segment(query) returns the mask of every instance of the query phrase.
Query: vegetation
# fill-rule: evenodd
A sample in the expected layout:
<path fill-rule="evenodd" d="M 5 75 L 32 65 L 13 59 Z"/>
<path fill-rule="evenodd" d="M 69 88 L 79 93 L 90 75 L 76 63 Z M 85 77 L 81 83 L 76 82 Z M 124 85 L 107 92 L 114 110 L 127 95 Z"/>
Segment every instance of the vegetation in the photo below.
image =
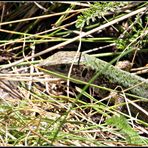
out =
<path fill-rule="evenodd" d="M 147 130 L 148 126 L 147 119 L 148 116 L 147 99 L 143 98 L 143 101 L 137 97 L 134 101 L 128 102 L 129 96 L 124 95 L 125 101 L 119 104 L 110 103 L 108 98 L 102 98 L 97 94 L 94 93 L 92 88 L 84 85 L 70 83 L 69 90 L 65 79 L 68 79 L 68 77 L 50 72 L 46 70 L 42 70 L 36 64 L 58 51 L 79 51 L 94 55 L 108 62 L 116 58 L 117 60 L 129 60 L 132 64 L 132 68 L 130 72 L 135 73 L 146 79 L 148 75 L 147 64 L 148 51 L 147 47 L 148 31 L 147 2 L 0 2 L 1 21 L 0 22 L 0 108 L 0 146 L 144 146 L 148 145 L 148 134 Z M 125 111 L 118 111 L 117 106 L 125 105 Z M 136 106 L 135 113 L 137 114 L 132 114 L 130 110 L 133 104 Z"/>

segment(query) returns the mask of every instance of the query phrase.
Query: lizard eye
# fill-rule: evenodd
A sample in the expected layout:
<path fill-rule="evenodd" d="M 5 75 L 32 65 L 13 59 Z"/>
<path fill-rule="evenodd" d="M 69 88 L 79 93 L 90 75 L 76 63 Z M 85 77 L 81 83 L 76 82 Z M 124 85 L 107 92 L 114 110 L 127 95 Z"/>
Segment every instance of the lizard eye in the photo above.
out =
<path fill-rule="evenodd" d="M 82 72 L 82 77 L 85 77 L 87 74 L 88 70 L 85 68 Z"/>
<path fill-rule="evenodd" d="M 66 67 L 67 68 L 66 64 L 61 64 L 56 68 L 61 72 L 65 71 Z"/>

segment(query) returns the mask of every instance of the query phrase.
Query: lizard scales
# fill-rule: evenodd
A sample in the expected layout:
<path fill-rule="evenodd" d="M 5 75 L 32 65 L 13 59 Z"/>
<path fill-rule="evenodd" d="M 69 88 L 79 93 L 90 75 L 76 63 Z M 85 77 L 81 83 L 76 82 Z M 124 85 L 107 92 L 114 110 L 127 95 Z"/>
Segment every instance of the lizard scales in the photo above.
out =
<path fill-rule="evenodd" d="M 101 83 L 100 82 L 102 78 L 104 78 L 109 82 L 105 82 L 105 83 L 109 83 L 112 85 L 107 84 L 107 86 L 112 86 L 113 84 L 121 86 L 124 88 L 132 88 L 128 91 L 131 92 L 131 93 L 141 97 L 148 98 L 148 80 L 143 78 L 139 76 L 122 70 L 110 64 L 105 71 L 104 69 L 109 63 L 99 59 L 87 54 L 82 54 L 80 57 L 80 53 L 79 53 L 74 63 L 74 69 L 79 68 L 79 73 L 74 73 L 74 71 L 70 74 L 76 78 L 86 81 L 89 81 L 92 77 L 94 74 L 94 72 L 100 71 L 101 77 L 100 79 L 99 76 L 94 83 L 105 86 Z M 73 61 L 74 57 L 76 54 L 76 52 L 74 51 L 66 52 L 68 51 L 60 51 L 51 56 L 41 63 L 40 64 L 41 66 L 42 64 L 44 68 L 57 72 L 65 74 L 68 74 L 69 68 L 71 64 Z M 92 76 L 91 77 L 87 76 L 87 74 L 83 77 L 81 73 L 82 71 L 81 67 L 85 67 L 85 68 L 89 69 L 88 74 Z M 64 66 L 65 64 L 65 68 Z"/>

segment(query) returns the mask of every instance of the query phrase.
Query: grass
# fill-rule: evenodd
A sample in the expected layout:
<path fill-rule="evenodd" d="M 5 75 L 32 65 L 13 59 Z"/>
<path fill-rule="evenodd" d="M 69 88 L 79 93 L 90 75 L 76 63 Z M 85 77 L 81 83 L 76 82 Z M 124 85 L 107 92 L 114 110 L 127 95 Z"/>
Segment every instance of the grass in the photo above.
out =
<path fill-rule="evenodd" d="M 144 146 L 148 145 L 148 134 L 147 129 L 148 125 L 146 119 L 148 115 L 141 113 L 137 107 L 135 112 L 140 113 L 135 115 L 115 109 L 122 104 L 126 104 L 126 102 L 117 105 L 110 103 L 108 97 L 104 98 L 99 97 L 99 95 L 94 93 L 92 87 L 105 89 L 94 84 L 89 84 L 90 87 L 83 89 L 88 83 L 77 79 L 42 69 L 36 66 L 36 64 L 59 50 L 77 51 L 79 47 L 81 51 L 91 54 L 109 62 L 114 59 L 123 60 L 127 59 L 134 64 L 132 69 L 143 67 L 147 64 L 147 59 L 148 53 L 147 46 L 147 11 L 146 6 L 147 2 L 132 3 L 128 2 L 111 3 L 111 4 L 87 2 L 19 2 L 13 2 L 9 3 L 1 1 L 0 6 L 1 13 L 0 32 L 0 63 L 1 61 L 0 87 L 0 146 L 139 146 Z M 71 81 L 68 93 L 67 91 L 67 79 Z M 135 96 L 135 100 L 131 103 L 135 105 L 139 98 Z M 143 71 L 142 77 L 147 78 L 147 73 Z M 130 99 L 131 94 L 125 94 L 126 99 Z M 138 119 L 139 115 L 144 117 L 144 119 Z M 145 108 L 139 106 L 142 112 Z M 104 88 L 110 91 L 110 88 Z M 147 107 L 146 101 L 144 107 Z"/>

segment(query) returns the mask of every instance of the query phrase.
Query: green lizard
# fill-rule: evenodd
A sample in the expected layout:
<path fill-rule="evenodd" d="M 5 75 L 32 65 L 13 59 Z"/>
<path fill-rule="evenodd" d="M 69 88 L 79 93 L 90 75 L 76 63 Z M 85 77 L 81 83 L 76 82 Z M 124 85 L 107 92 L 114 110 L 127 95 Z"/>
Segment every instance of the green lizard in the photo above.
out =
<path fill-rule="evenodd" d="M 80 57 L 80 53 L 79 53 L 74 63 L 73 68 L 71 74 L 72 77 L 88 82 L 94 75 L 96 72 L 100 71 L 100 75 L 99 76 L 93 83 L 101 86 L 106 87 L 113 89 L 115 89 L 116 86 L 120 86 L 125 89 L 129 88 L 128 92 L 141 97 L 148 98 L 148 80 L 143 78 L 139 76 L 122 70 L 110 64 L 104 71 L 104 69 L 109 63 L 99 59 L 87 54 L 82 54 Z M 76 53 L 75 51 L 66 52 L 68 51 L 60 51 L 51 56 L 39 64 L 40 65 L 44 68 L 48 70 L 51 70 L 55 72 L 66 74 L 68 74 L 70 66 L 73 61 L 73 60 Z"/>

